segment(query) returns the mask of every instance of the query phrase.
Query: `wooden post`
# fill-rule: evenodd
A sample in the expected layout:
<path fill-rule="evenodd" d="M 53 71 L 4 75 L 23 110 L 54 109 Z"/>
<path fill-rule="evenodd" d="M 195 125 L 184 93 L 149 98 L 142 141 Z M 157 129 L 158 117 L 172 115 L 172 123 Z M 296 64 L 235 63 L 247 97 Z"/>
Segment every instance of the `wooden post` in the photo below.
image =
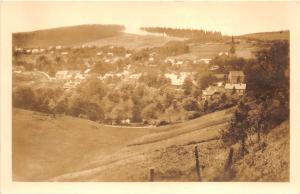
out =
<path fill-rule="evenodd" d="M 194 149 L 195 154 L 196 166 L 195 165 L 197 175 L 198 181 L 202 181 L 201 180 L 200 168 L 199 161 L 198 146 L 195 146 L 195 151 Z"/>
<path fill-rule="evenodd" d="M 154 168 L 150 168 L 149 171 L 149 181 L 152 182 L 154 181 Z"/>
<path fill-rule="evenodd" d="M 227 159 L 225 163 L 224 170 L 224 176 L 226 179 L 228 175 L 228 171 L 230 170 L 232 164 L 233 152 L 233 148 L 231 147 L 229 151 Z"/>

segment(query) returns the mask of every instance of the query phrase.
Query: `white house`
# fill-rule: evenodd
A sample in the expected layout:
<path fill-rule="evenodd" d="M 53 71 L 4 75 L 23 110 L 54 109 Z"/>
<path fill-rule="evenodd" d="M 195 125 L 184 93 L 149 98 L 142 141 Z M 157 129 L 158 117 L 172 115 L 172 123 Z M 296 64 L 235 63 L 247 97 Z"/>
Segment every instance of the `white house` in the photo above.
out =
<path fill-rule="evenodd" d="M 84 74 L 88 74 L 91 70 L 92 69 L 86 69 L 84 72 Z"/>
<path fill-rule="evenodd" d="M 136 73 L 138 74 L 131 74 L 129 77 L 130 79 L 137 80 L 141 77 L 142 74 L 140 73 Z"/>
<path fill-rule="evenodd" d="M 165 77 L 170 79 L 171 81 L 171 85 L 178 87 L 183 85 L 184 82 L 187 77 L 192 75 L 195 73 L 193 72 L 182 72 L 178 74 L 174 73 L 167 73 L 164 75 Z"/>
<path fill-rule="evenodd" d="M 221 94 L 225 93 L 225 91 L 223 87 L 219 86 L 210 86 L 208 87 L 204 90 L 202 90 L 202 99 L 206 100 L 210 100 L 215 98 L 219 98 L 221 95 Z"/>
<path fill-rule="evenodd" d="M 63 70 L 65 71 L 60 71 L 56 72 L 55 77 L 58 80 L 70 80 L 74 78 L 75 79 L 77 75 L 81 74 L 80 71 L 75 70 L 71 71 Z"/>
<path fill-rule="evenodd" d="M 215 65 L 211 67 L 208 69 L 212 71 L 219 69 L 219 66 L 217 65 Z"/>
<path fill-rule="evenodd" d="M 55 75 L 56 79 L 61 80 L 67 79 L 68 77 L 67 78 L 68 74 L 68 71 L 57 71 Z"/>
<path fill-rule="evenodd" d="M 132 54 L 131 53 L 127 53 L 126 55 L 125 53 L 125 58 L 130 58 Z"/>
<path fill-rule="evenodd" d="M 246 90 L 246 84 L 241 84 L 243 83 L 235 84 L 227 83 L 226 82 L 225 87 L 226 92 L 231 94 L 235 89 L 235 92 L 239 95 L 244 95 L 244 94 Z"/>
<path fill-rule="evenodd" d="M 200 60 L 207 64 L 209 64 L 211 60 L 210 58 L 203 58 Z"/>
<path fill-rule="evenodd" d="M 175 63 L 178 65 L 183 65 L 184 62 L 180 60 Z"/>
<path fill-rule="evenodd" d="M 77 87 L 80 83 L 79 81 L 70 81 L 66 83 L 63 85 L 64 90 L 65 89 L 73 89 Z"/>
<path fill-rule="evenodd" d="M 32 49 L 32 53 L 39 53 L 39 49 Z"/>

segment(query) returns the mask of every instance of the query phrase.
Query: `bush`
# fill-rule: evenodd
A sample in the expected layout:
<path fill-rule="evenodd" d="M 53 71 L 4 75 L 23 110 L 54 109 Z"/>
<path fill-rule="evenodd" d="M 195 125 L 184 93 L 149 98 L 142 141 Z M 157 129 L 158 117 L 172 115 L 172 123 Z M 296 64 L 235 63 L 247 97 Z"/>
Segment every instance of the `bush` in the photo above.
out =
<path fill-rule="evenodd" d="M 13 93 L 13 106 L 15 107 L 27 109 L 32 109 L 36 108 L 36 104 L 35 100 L 36 98 L 34 92 L 31 88 L 27 87 L 19 87 L 21 88 L 17 88 Z"/>
<path fill-rule="evenodd" d="M 195 111 L 190 111 L 188 112 L 187 112 L 186 116 L 186 120 L 191 120 L 199 117 L 203 114 L 201 112 Z"/>
<path fill-rule="evenodd" d="M 196 99 L 192 97 L 187 97 L 189 98 L 185 98 L 183 101 L 183 108 L 187 111 L 199 111 L 199 105 Z"/>
<path fill-rule="evenodd" d="M 158 120 L 156 124 L 156 126 L 161 126 L 169 124 L 169 122 L 165 120 Z"/>

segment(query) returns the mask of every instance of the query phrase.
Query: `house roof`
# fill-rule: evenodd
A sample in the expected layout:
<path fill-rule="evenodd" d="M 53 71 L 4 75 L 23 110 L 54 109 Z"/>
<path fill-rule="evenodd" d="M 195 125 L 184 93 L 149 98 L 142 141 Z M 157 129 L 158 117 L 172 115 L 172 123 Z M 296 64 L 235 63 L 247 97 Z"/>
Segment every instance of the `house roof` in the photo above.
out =
<path fill-rule="evenodd" d="M 230 71 L 229 74 L 229 76 L 245 76 L 243 71 Z"/>
<path fill-rule="evenodd" d="M 227 75 L 225 74 L 214 74 L 214 76 L 218 79 L 222 79 L 226 78 Z"/>
<path fill-rule="evenodd" d="M 171 84 L 174 85 L 179 86 L 183 84 L 185 79 L 187 76 L 183 74 L 182 75 L 180 74 L 171 73 L 167 73 L 166 72 L 165 77 L 170 79 L 171 80 Z"/>
<path fill-rule="evenodd" d="M 240 90 L 245 90 L 246 88 L 246 84 L 232 84 L 228 83 L 225 85 L 225 89 L 233 90 L 232 89 L 234 88 Z"/>
<path fill-rule="evenodd" d="M 62 71 L 58 71 L 57 70 L 56 75 L 67 75 L 68 73 L 68 71 L 64 71 L 66 70 Z"/>
<path fill-rule="evenodd" d="M 220 94 L 224 89 L 221 88 L 216 86 L 210 86 L 204 90 L 202 90 L 203 95 L 208 96 L 210 96 L 214 94 L 219 92 Z"/>

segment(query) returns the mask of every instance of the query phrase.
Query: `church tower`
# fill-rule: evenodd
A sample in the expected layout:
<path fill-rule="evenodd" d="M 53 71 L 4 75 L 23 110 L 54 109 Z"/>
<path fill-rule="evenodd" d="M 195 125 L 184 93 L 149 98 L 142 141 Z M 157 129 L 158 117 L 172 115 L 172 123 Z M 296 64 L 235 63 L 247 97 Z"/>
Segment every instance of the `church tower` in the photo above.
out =
<path fill-rule="evenodd" d="M 235 45 L 233 35 L 232 37 L 231 46 L 230 51 L 230 55 L 234 55 L 235 53 Z"/>

